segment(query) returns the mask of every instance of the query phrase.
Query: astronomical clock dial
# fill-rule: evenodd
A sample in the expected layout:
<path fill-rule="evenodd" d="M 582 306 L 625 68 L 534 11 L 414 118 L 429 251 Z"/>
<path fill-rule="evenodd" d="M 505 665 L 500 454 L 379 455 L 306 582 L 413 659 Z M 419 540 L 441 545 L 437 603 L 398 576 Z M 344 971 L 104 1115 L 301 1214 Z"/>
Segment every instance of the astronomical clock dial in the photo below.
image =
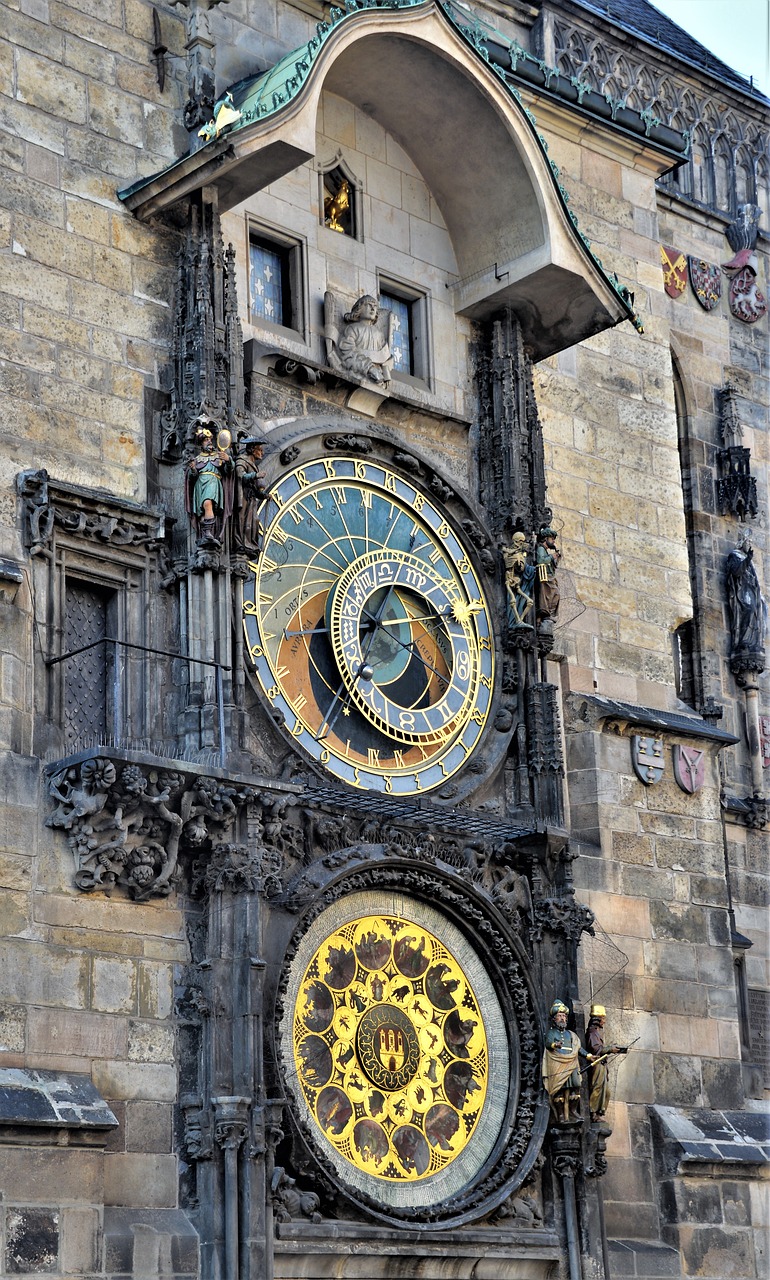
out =
<path fill-rule="evenodd" d="M 312 1142 L 351 1187 L 393 1207 L 438 1203 L 461 1191 L 486 1163 L 499 1135 L 507 1105 L 510 1062 L 503 1013 L 482 962 L 456 927 L 436 910 L 403 894 L 358 893 L 322 913 L 303 940 L 293 962 L 281 1032 L 285 1064 L 296 1106 Z"/>
<path fill-rule="evenodd" d="M 490 610 L 466 549 L 442 512 L 415 485 L 376 462 L 330 456 L 290 471 L 272 490 L 260 513 L 263 535 L 260 554 L 244 587 L 244 627 L 248 650 L 262 688 L 298 744 L 331 773 L 352 786 L 394 794 L 414 794 L 439 786 L 463 766 L 480 739 L 490 709 L 494 671 Z"/>

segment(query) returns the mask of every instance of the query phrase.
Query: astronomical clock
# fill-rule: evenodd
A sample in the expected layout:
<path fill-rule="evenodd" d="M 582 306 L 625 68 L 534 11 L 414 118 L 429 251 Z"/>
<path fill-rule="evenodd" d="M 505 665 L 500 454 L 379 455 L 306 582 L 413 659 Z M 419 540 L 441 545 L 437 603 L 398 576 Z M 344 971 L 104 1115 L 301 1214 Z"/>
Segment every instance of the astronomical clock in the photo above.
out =
<path fill-rule="evenodd" d="M 499 582 L 478 515 L 426 463 L 369 436 L 314 438 L 283 450 L 283 467 L 269 471 L 258 515 L 258 544 L 248 563 L 241 594 L 245 655 L 255 692 L 308 786 L 303 858 L 268 931 L 277 966 L 272 1046 L 277 1084 L 286 1097 L 293 1147 L 290 1163 L 349 1208 L 387 1222 L 437 1227 L 461 1225 L 493 1212 L 516 1190 L 533 1167 L 547 1119 L 540 1099 L 536 998 L 520 937 L 523 877 L 513 870 L 515 834 L 503 823 L 456 809 L 456 797 L 486 782 L 486 770 L 501 772 L 510 739 L 494 722 L 501 684 Z M 497 840 L 499 866 L 488 876 L 488 890 L 501 885 L 497 900 L 479 892 L 481 863 Z M 323 857 L 329 828 L 342 832 L 330 854 Z"/>
<path fill-rule="evenodd" d="M 384 463 L 334 455 L 294 468 L 273 486 L 262 513 L 263 545 L 244 592 L 244 624 L 247 648 L 263 691 L 300 749 L 342 783 L 399 797 L 436 790 L 461 770 L 479 743 L 488 720 L 494 682 L 494 648 L 490 607 L 468 546 L 445 512 L 415 483 Z"/>

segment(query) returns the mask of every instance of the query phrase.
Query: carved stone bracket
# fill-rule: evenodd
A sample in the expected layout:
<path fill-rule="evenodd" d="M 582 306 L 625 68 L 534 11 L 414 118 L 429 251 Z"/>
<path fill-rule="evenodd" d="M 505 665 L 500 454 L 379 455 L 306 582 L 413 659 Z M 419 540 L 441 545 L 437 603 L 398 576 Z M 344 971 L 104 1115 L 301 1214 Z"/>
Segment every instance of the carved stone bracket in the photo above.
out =
<path fill-rule="evenodd" d="M 214 1139 L 217 1145 L 224 1150 L 237 1150 L 244 1144 L 249 1132 L 248 1098 L 239 1096 L 227 1096 L 212 1098 L 214 1110 Z"/>
<path fill-rule="evenodd" d="M 280 891 L 281 885 L 279 877 L 282 867 L 282 858 L 277 848 L 267 848 L 260 842 L 254 847 L 233 843 L 223 843 L 215 846 L 210 856 L 195 867 L 196 884 L 207 892 L 248 892 L 273 894 Z"/>
<path fill-rule="evenodd" d="M 553 1168 L 562 1179 L 576 1177 L 583 1165 L 581 1140 L 583 1125 L 582 1121 L 573 1119 L 562 1123 L 552 1121 L 549 1131 L 549 1135 Z"/>
<path fill-rule="evenodd" d="M 166 518 L 162 512 L 113 498 L 103 499 L 92 490 L 52 480 L 46 470 L 21 472 L 17 478 L 17 485 L 23 508 L 23 536 L 32 556 L 47 554 L 56 529 L 93 543 L 121 547 L 145 546 L 153 550 L 163 544 L 166 531 Z"/>
<path fill-rule="evenodd" d="M 612 1133 L 612 1127 L 604 1120 L 599 1120 L 591 1123 L 588 1134 L 588 1150 L 585 1170 L 586 1176 L 596 1178 L 604 1175 L 607 1171 L 608 1166 L 606 1154 L 607 1142 Z"/>
<path fill-rule="evenodd" d="M 534 904 L 534 917 L 533 936 L 536 941 L 541 941 L 545 931 L 562 934 L 571 942 L 578 943 L 584 931 L 593 936 L 594 913 L 586 906 L 577 902 L 571 893 L 561 896 L 536 900 Z"/>
<path fill-rule="evenodd" d="M 117 884 L 126 888 L 137 901 L 169 894 L 179 877 L 179 855 L 186 851 L 199 853 L 230 833 L 240 810 L 256 796 L 250 788 L 182 768 L 175 770 L 171 761 L 165 770 L 114 759 L 98 752 L 84 759 L 49 767 L 49 791 L 57 806 L 47 820 L 47 825 L 64 831 L 76 862 L 75 886 L 86 893 L 100 887 L 108 892 Z"/>

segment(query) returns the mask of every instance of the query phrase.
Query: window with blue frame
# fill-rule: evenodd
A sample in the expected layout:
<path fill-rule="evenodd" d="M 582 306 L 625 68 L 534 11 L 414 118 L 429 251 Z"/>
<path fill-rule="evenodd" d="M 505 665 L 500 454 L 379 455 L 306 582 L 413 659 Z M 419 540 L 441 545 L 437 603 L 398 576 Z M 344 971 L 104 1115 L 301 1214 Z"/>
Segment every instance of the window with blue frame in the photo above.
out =
<path fill-rule="evenodd" d="M 251 230 L 249 241 L 249 303 L 250 317 L 254 323 L 264 322 L 295 330 L 300 327 L 297 299 L 297 275 L 295 259 L 298 247 L 275 240 Z"/>
<path fill-rule="evenodd" d="M 394 317 L 391 350 L 394 372 L 411 375 L 415 373 L 413 303 L 381 288 L 380 295 L 380 306 L 392 312 Z"/>

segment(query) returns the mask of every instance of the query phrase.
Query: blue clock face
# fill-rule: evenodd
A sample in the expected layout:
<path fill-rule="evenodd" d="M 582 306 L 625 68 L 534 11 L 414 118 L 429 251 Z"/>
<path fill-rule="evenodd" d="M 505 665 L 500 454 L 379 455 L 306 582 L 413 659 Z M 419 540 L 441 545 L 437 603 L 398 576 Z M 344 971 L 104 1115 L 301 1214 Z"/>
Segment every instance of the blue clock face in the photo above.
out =
<path fill-rule="evenodd" d="M 340 780 L 359 788 L 408 796 L 440 786 L 463 766 L 481 738 L 491 704 L 494 669 L 494 648 L 488 605 L 467 551 L 445 516 L 419 488 L 378 462 L 329 456 L 293 470 L 272 489 L 261 510 L 262 546 L 244 586 L 243 621 L 248 652 L 262 689 L 298 746 Z"/>

